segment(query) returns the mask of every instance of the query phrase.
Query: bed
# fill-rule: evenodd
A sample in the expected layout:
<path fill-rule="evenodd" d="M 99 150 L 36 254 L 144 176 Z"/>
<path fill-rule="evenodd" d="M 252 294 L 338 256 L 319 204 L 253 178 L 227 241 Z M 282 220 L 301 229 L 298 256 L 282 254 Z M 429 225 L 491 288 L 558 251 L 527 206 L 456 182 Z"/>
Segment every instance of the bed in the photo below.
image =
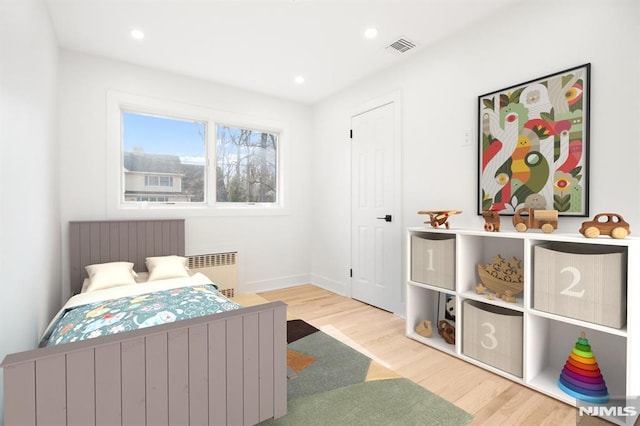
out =
<path fill-rule="evenodd" d="M 154 319 L 143 328 L 106 335 L 94 335 L 87 339 L 48 346 L 7 356 L 0 366 L 4 369 L 4 425 L 71 424 L 108 424 L 163 425 L 211 424 L 250 425 L 286 414 L 287 406 L 286 325 L 286 305 L 280 301 L 246 308 L 231 307 L 228 311 L 158 324 Z M 85 266 L 115 262 L 128 262 L 136 272 L 147 273 L 146 259 L 184 255 L 184 219 L 164 220 L 75 222 L 69 224 L 71 295 L 79 294 L 86 283 Z M 211 298 L 212 286 L 206 277 L 190 276 L 189 291 Z M 48 328 L 48 332 L 55 328 L 56 318 Z M 45 337 L 43 345 L 50 343 Z"/>

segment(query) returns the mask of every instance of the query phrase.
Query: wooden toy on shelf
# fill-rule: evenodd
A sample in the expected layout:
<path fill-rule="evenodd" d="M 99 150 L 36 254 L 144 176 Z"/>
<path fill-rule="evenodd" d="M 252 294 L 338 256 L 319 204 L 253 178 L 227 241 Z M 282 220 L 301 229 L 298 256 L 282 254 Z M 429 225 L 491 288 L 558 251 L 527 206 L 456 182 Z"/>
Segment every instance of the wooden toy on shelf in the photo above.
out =
<path fill-rule="evenodd" d="M 608 235 L 615 239 L 623 239 L 631 233 L 629 224 L 623 219 L 621 215 L 613 213 L 600 213 L 595 216 L 593 220 L 583 222 L 579 232 L 588 238 L 595 238 L 601 235 Z"/>
<path fill-rule="evenodd" d="M 429 215 L 430 219 L 429 221 L 424 223 L 430 223 L 432 227 L 436 228 L 441 225 L 445 225 L 446 229 L 450 229 L 450 225 L 448 222 L 448 217 L 459 214 L 463 212 L 459 210 L 420 210 L 417 214 L 424 214 Z"/>
<path fill-rule="evenodd" d="M 509 298 L 514 297 L 523 291 L 523 269 L 521 265 L 521 261 L 515 257 L 508 261 L 498 254 L 494 257 L 493 262 L 486 265 L 477 264 L 478 274 L 483 285 L 495 293 L 500 298 L 509 291 Z"/>
<path fill-rule="evenodd" d="M 589 403 L 600 404 L 607 403 L 610 399 L 608 390 L 595 356 L 584 332 L 580 332 L 580 336 L 571 351 L 558 379 L 557 383 L 559 388 L 569 395 L 575 398 Z"/>
<path fill-rule="evenodd" d="M 503 295 L 501 295 L 501 299 L 506 302 L 513 303 L 517 302 L 516 301 L 516 298 L 512 291 L 507 289 Z"/>
<path fill-rule="evenodd" d="M 455 327 L 446 320 L 440 320 L 438 323 L 438 332 L 443 339 L 444 339 L 446 343 L 451 344 L 455 344 Z"/>
<path fill-rule="evenodd" d="M 416 332 L 420 335 L 424 337 L 431 337 L 433 329 L 432 324 L 430 320 L 423 320 L 418 323 L 418 324 L 415 329 Z"/>
<path fill-rule="evenodd" d="M 487 289 L 482 283 L 478 283 L 475 288 L 476 294 L 485 294 L 485 293 Z"/>
<path fill-rule="evenodd" d="M 515 228 L 518 232 L 523 232 L 530 228 L 539 228 L 545 233 L 550 233 L 557 229 L 558 217 L 558 210 L 537 210 L 531 207 L 525 207 L 517 210 L 512 220 Z"/>
<path fill-rule="evenodd" d="M 482 214 L 485 221 L 484 228 L 485 231 L 496 232 L 500 231 L 500 216 L 498 212 L 494 210 L 485 210 Z"/>

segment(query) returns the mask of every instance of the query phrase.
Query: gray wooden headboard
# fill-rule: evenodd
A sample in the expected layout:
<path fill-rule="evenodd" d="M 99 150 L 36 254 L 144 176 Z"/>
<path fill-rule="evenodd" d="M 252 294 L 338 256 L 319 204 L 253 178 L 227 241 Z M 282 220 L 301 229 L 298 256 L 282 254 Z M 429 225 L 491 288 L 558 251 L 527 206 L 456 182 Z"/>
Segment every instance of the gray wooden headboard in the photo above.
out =
<path fill-rule="evenodd" d="M 70 279 L 71 295 L 79 293 L 86 275 L 85 266 L 93 264 L 117 261 L 126 261 L 135 263 L 134 270 L 138 272 L 146 271 L 145 258 L 152 256 L 177 255 L 183 256 L 185 252 L 185 219 L 162 219 L 157 220 L 79 221 L 70 222 L 69 234 L 70 260 Z"/>

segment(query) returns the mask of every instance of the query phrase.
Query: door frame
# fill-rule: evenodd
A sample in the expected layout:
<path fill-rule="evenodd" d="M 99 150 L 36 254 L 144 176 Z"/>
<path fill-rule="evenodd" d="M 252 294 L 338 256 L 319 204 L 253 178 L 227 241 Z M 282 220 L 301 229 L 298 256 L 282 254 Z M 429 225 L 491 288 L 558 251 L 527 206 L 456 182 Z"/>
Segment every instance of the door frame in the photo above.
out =
<path fill-rule="evenodd" d="M 393 168 L 394 172 L 394 193 L 393 208 L 394 222 L 397 222 L 399 237 L 398 253 L 396 254 L 399 268 L 398 270 L 400 283 L 392 303 L 392 310 L 394 314 L 402 314 L 402 305 L 404 282 L 404 271 L 402 263 L 405 248 L 403 242 L 402 231 L 404 228 L 404 220 L 402 212 L 402 138 L 401 126 L 402 124 L 401 115 L 402 103 L 401 91 L 399 89 L 388 94 L 373 99 L 355 108 L 350 115 L 350 128 L 352 128 L 353 119 L 357 116 L 377 108 L 392 103 L 394 104 L 394 144 L 393 148 L 394 158 Z M 350 203 L 349 209 L 350 213 L 350 264 L 353 265 L 354 251 L 353 236 L 353 194 L 352 190 L 353 182 L 353 169 L 350 160 L 349 165 L 350 175 L 349 197 Z M 350 299 L 352 297 L 353 277 L 350 277 L 348 290 Z M 353 155 L 353 148 L 352 139 L 349 139 L 351 145 L 349 153 L 351 159 Z"/>

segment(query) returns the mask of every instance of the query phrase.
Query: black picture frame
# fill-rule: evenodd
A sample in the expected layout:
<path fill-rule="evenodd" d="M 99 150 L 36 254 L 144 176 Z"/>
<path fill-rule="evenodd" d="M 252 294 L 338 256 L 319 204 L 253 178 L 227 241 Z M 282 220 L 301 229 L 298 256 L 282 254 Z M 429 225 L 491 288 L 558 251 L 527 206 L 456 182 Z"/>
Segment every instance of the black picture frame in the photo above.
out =
<path fill-rule="evenodd" d="M 501 215 L 513 215 L 521 207 L 532 207 L 536 209 L 557 210 L 559 216 L 589 217 L 589 165 L 590 85 L 591 63 L 582 65 L 478 96 L 478 214 L 488 210 L 496 211 Z"/>

